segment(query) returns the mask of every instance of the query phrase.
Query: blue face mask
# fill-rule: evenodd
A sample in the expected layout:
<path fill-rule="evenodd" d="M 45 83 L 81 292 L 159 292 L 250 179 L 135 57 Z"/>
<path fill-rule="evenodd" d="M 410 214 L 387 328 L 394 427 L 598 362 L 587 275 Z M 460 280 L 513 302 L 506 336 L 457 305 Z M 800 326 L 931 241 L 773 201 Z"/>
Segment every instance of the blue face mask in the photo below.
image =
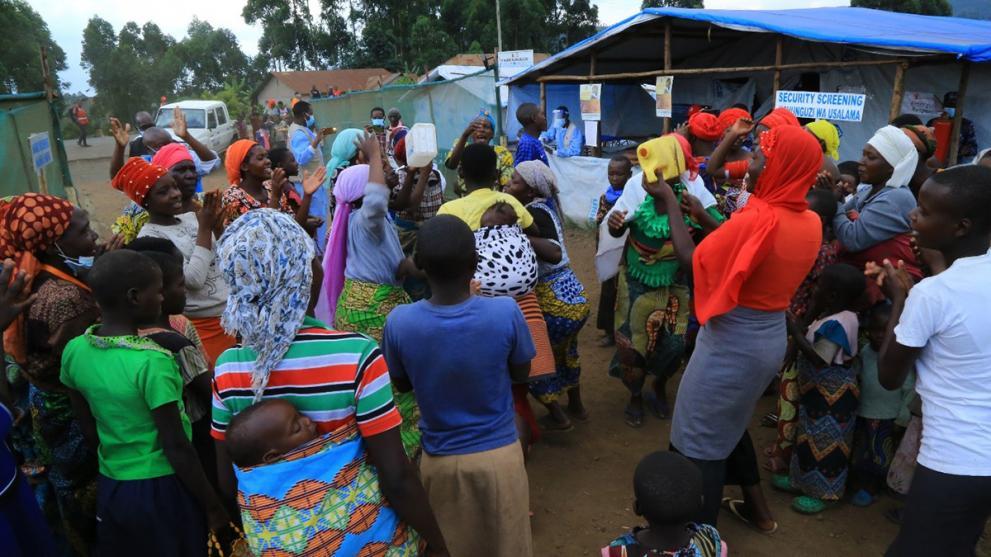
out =
<path fill-rule="evenodd" d="M 955 116 L 955 107 L 944 107 L 944 110 L 950 118 L 954 118 Z"/>
<path fill-rule="evenodd" d="M 68 266 L 73 273 L 78 276 L 81 272 L 89 270 L 93 265 L 95 258 L 94 256 L 82 256 L 75 258 L 70 257 L 64 254 L 58 244 L 54 244 L 57 250 L 64 263 Z"/>
<path fill-rule="evenodd" d="M 373 127 L 377 127 L 380 128 L 384 127 L 386 121 L 382 118 L 375 118 L 371 120 L 371 122 Z"/>
<path fill-rule="evenodd" d="M 307 127 L 313 127 L 317 124 L 316 123 L 315 117 L 311 114 L 307 119 L 306 123 Z"/>

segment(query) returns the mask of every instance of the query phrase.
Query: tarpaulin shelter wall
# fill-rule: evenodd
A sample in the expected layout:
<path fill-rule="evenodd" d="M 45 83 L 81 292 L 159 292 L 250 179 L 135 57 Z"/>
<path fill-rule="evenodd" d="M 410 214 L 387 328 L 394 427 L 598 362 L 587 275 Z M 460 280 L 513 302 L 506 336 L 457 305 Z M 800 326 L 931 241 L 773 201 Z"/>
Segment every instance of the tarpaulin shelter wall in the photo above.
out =
<path fill-rule="evenodd" d="M 48 193 L 73 199 L 71 179 L 56 110 L 53 104 L 48 101 L 44 92 L 0 95 L 0 178 L 0 197 L 41 191 L 38 176 L 33 169 L 32 158 L 28 137 L 34 133 L 48 132 L 52 149 L 53 162 L 44 169 Z"/>
<path fill-rule="evenodd" d="M 652 135 L 661 132 L 662 122 L 655 117 L 649 95 L 635 92 L 641 83 L 652 83 L 657 75 L 674 75 L 673 103 L 708 102 L 698 93 L 719 88 L 716 83 L 727 80 L 737 84 L 754 83 L 759 117 L 772 107 L 774 90 L 793 87 L 803 73 L 819 73 L 821 91 L 834 91 L 841 86 L 862 87 L 868 96 L 863 122 L 839 122 L 843 135 L 840 153 L 843 160 L 857 157 L 866 139 L 889 120 L 904 91 L 928 91 L 937 96 L 962 88 L 964 74 L 970 75 L 960 114 L 988 114 L 991 104 L 991 22 L 953 18 L 911 15 L 858 8 L 821 8 L 771 11 L 709 10 L 650 8 L 606 29 L 504 82 L 510 84 L 510 116 L 519 103 L 539 98 L 548 109 L 571 102 L 577 108 L 577 83 L 604 83 L 602 133 L 637 137 L 648 127 Z M 980 145 L 991 145 L 991 127 L 986 119 L 974 118 Z M 713 104 L 719 110 L 733 103 Z M 514 137 L 515 128 L 507 126 L 510 137 Z"/>
<path fill-rule="evenodd" d="M 395 107 L 401 111 L 404 123 L 408 126 L 418 123 L 432 123 L 436 126 L 439 152 L 437 161 L 450 185 L 455 178 L 454 173 L 444 168 L 442 162 L 456 140 L 475 117 L 482 111 L 488 111 L 495 120 L 496 110 L 495 79 L 493 70 L 483 70 L 475 74 L 456 79 L 412 85 L 389 86 L 375 90 L 350 93 L 341 97 L 318 99 L 311 102 L 318 126 L 332 126 L 340 130 L 347 128 L 365 128 L 370 122 L 369 113 L 374 106 L 382 107 L 386 110 Z M 324 158 L 328 160 L 334 136 L 323 143 Z"/>

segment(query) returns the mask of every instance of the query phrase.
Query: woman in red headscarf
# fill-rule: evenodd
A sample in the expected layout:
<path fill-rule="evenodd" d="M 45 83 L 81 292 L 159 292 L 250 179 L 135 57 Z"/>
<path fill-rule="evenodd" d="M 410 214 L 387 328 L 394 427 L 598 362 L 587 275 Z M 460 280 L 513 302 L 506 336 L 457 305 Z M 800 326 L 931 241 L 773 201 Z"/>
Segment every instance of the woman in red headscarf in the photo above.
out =
<path fill-rule="evenodd" d="M 62 351 L 69 340 L 83 333 L 98 317 L 98 310 L 84 277 L 97 253 L 97 236 L 91 229 L 87 213 L 63 199 L 54 196 L 28 193 L 0 201 L 0 259 L 13 259 L 18 270 L 27 273 L 29 291 L 36 296 L 34 303 L 4 333 L 4 350 L 21 370 L 20 377 L 30 382 L 17 381 L 11 386 L 30 408 L 29 416 L 36 434 L 33 439 L 38 460 L 24 463 L 37 473 L 30 479 L 33 484 L 49 483 L 54 500 L 41 501 L 49 512 L 61 517 L 61 528 L 74 551 L 86 555 L 95 538 L 95 488 L 97 473 L 97 454 L 86 441 L 72 411 L 68 397 L 59 379 Z"/>
<path fill-rule="evenodd" d="M 703 169 L 713 182 L 713 188 L 721 213 L 727 218 L 734 212 L 745 204 L 750 194 L 745 190 L 745 180 L 753 155 L 744 145 L 753 127 L 750 113 L 743 109 L 732 107 L 722 111 L 717 120 L 721 140 L 705 164 Z"/>
<path fill-rule="evenodd" d="M 748 204 L 702 242 L 693 253 L 693 272 L 696 316 L 703 327 L 679 388 L 671 429 L 671 446 L 697 463 L 703 472 L 705 504 L 700 521 L 715 525 L 725 483 L 739 483 L 743 489 L 746 501 L 730 501 L 730 511 L 765 531 L 776 528 L 760 493 L 756 454 L 746 429 L 757 401 L 778 370 L 783 360 L 787 342 L 785 313 L 792 296 L 813 265 L 821 243 L 822 226 L 819 217 L 808 209 L 806 196 L 822 163 L 822 151 L 816 138 L 798 126 L 781 126 L 766 133 L 749 172 L 756 180 L 756 187 Z"/>

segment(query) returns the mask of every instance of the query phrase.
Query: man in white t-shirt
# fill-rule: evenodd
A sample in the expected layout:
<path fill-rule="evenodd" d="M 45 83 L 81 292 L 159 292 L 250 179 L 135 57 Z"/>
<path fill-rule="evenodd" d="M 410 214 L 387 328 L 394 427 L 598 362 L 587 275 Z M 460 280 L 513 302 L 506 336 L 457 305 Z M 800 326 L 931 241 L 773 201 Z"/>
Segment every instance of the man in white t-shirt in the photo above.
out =
<path fill-rule="evenodd" d="M 921 188 L 917 207 L 910 216 L 919 246 L 941 254 L 944 271 L 914 285 L 903 269 L 886 261 L 884 268 L 867 270 L 882 279 L 884 291 L 892 301 L 892 313 L 887 337 L 880 352 L 879 379 L 888 390 L 900 387 L 913 366 L 917 371 L 916 389 L 923 403 L 923 422 L 921 446 L 899 533 L 886 556 L 929 555 L 956 556 L 971 555 L 991 513 L 991 287 L 991 168 L 963 164 L 930 177 Z"/>

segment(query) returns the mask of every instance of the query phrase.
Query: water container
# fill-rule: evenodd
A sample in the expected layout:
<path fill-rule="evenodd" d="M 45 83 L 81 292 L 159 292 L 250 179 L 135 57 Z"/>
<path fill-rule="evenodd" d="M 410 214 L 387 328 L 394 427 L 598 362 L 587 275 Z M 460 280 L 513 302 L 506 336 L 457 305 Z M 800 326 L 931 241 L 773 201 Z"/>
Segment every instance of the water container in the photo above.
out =
<path fill-rule="evenodd" d="M 430 123 L 416 123 L 410 129 L 405 139 L 407 163 L 409 168 L 421 168 L 429 166 L 436 157 L 438 153 L 436 130 L 434 124 Z"/>
<path fill-rule="evenodd" d="M 662 138 L 658 137 L 650 140 L 639 145 L 637 149 L 637 156 L 641 169 L 649 182 L 654 182 L 664 177 L 657 177 L 655 171 L 660 164 L 661 158 L 661 153 L 658 149 L 662 143 Z"/>
<path fill-rule="evenodd" d="M 952 135 L 952 120 L 948 118 L 938 118 L 934 123 L 933 127 L 937 146 L 935 153 L 935 157 L 946 166 L 949 153 L 949 149 Z"/>

